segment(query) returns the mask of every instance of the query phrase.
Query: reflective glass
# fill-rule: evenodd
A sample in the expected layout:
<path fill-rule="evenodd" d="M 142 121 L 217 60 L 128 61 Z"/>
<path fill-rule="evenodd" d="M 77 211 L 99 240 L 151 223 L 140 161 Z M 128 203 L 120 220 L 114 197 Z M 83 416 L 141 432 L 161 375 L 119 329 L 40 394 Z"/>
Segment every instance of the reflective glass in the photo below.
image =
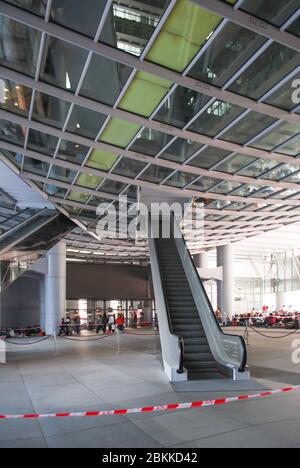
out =
<path fill-rule="evenodd" d="M 278 181 L 282 180 L 282 179 L 287 177 L 298 171 L 297 167 L 286 164 L 287 165 L 282 165 L 279 167 L 275 169 L 263 177 L 263 179 Z"/>
<path fill-rule="evenodd" d="M 167 0 L 156 0 L 150 1 L 140 0 L 136 0 L 132 6 L 131 3 L 114 1 L 109 14 L 102 33 L 100 37 L 100 41 L 134 55 L 140 56 L 148 42 L 160 20 L 169 1 Z"/>
<path fill-rule="evenodd" d="M 221 139 L 232 142 L 240 144 L 245 144 L 250 141 L 254 137 L 274 123 L 276 122 L 276 119 L 267 116 L 263 114 L 251 111 L 250 113 L 237 123 L 221 136 Z"/>
<path fill-rule="evenodd" d="M 285 77 L 300 64 L 300 54 L 275 42 L 249 67 L 230 87 L 229 90 L 256 100 L 261 98 L 281 80 Z"/>
<path fill-rule="evenodd" d="M 68 123 L 67 130 L 72 133 L 80 135 L 94 140 L 97 136 L 107 117 L 100 113 L 75 105 L 73 109 Z"/>
<path fill-rule="evenodd" d="M 246 61 L 252 57 L 255 53 L 266 41 L 266 39 L 247 29 L 232 23 L 228 23 L 218 35 L 210 46 L 197 63 L 193 67 L 189 74 L 192 77 L 205 82 L 211 83 L 219 87 L 223 87 L 235 73 L 243 66 Z"/>
<path fill-rule="evenodd" d="M 236 154 L 225 160 L 223 163 L 219 164 L 215 170 L 226 173 L 233 174 L 240 170 L 249 164 L 255 161 L 255 158 L 249 156 L 238 154 Z"/>
<path fill-rule="evenodd" d="M 249 166 L 239 171 L 239 175 L 251 177 L 258 177 L 264 173 L 278 166 L 278 162 L 274 162 L 269 160 L 259 159 L 258 160 Z"/>
<path fill-rule="evenodd" d="M 80 91 L 81 95 L 109 105 L 114 105 L 130 75 L 132 71 L 131 68 L 98 55 L 94 54 L 91 61 Z"/>
<path fill-rule="evenodd" d="M 276 127 L 267 134 L 262 137 L 251 144 L 253 147 L 270 151 L 285 143 L 288 140 L 299 133 L 300 129 L 299 125 L 296 125 L 288 123 L 282 123 Z"/>
<path fill-rule="evenodd" d="M 228 151 L 217 148 L 211 147 L 207 147 L 207 148 L 200 152 L 200 154 L 196 156 L 193 160 L 189 162 L 189 165 L 202 168 L 205 169 L 209 169 L 220 162 L 230 154 Z"/>
<path fill-rule="evenodd" d="M 61 181 L 67 183 L 72 183 L 76 175 L 76 172 L 69 169 L 57 166 L 52 166 L 51 171 L 49 177 L 53 179 Z"/>
<path fill-rule="evenodd" d="M 28 139 L 27 148 L 50 156 L 54 155 L 54 153 L 58 143 L 58 138 L 51 135 L 47 134 L 31 129 L 30 128 Z"/>
<path fill-rule="evenodd" d="M 230 194 L 233 195 L 238 196 L 247 197 L 251 195 L 255 192 L 261 189 L 261 186 L 249 185 L 245 184 L 243 185 L 239 185 L 241 186 L 231 189 L 234 191 Z"/>
<path fill-rule="evenodd" d="M 225 128 L 236 118 L 243 113 L 245 109 L 227 102 L 223 101 L 216 100 L 191 126 L 189 130 L 202 134 L 214 137 L 218 135 Z"/>
<path fill-rule="evenodd" d="M 51 184 L 46 184 L 45 186 L 45 190 L 48 195 L 58 198 L 64 199 L 67 193 L 67 189 L 61 188 Z"/>
<path fill-rule="evenodd" d="M 80 48 L 58 39 L 52 36 L 46 36 L 41 70 L 40 74 L 41 80 L 64 89 L 75 92 L 78 84 L 87 58 L 88 52 Z"/>
<path fill-rule="evenodd" d="M 228 194 L 232 192 L 234 190 L 242 186 L 241 185 L 241 184 L 237 182 L 227 181 L 221 181 L 221 183 L 217 185 L 217 186 L 209 190 L 210 193 L 223 194 Z"/>
<path fill-rule="evenodd" d="M 190 173 L 182 172 L 178 172 L 175 174 L 170 178 L 166 181 L 165 185 L 181 188 L 183 188 L 188 184 L 192 182 L 196 177 L 196 176 Z"/>
<path fill-rule="evenodd" d="M 275 106 L 288 111 L 295 109 L 296 105 L 293 98 L 293 94 L 295 90 L 293 86 L 295 80 L 300 80 L 300 74 L 296 75 L 276 91 L 269 97 L 264 101 L 268 104 Z"/>
<path fill-rule="evenodd" d="M 4 0 L 7 2 L 31 12 L 40 16 L 44 16 L 46 12 L 46 8 L 47 4 L 46 0 Z"/>
<path fill-rule="evenodd" d="M 106 179 L 102 185 L 100 186 L 99 190 L 103 192 L 112 193 L 110 194 L 118 195 L 126 188 L 126 184 L 119 182 Z"/>
<path fill-rule="evenodd" d="M 279 148 L 278 149 L 277 151 L 281 153 L 293 156 L 298 156 L 300 153 L 300 136 L 298 136 L 285 144 Z"/>
<path fill-rule="evenodd" d="M 298 36 L 299 38 L 300 34 L 300 16 L 287 30 L 287 32 L 289 32 Z"/>
<path fill-rule="evenodd" d="M 98 28 L 106 4 L 106 0 L 85 0 L 84 2 L 81 0 L 52 0 L 51 17 L 50 15 L 51 21 L 70 29 L 90 37 L 94 38 Z"/>
<path fill-rule="evenodd" d="M 159 158 L 176 162 L 183 163 L 190 157 L 198 151 L 203 146 L 199 143 L 194 142 L 190 140 L 186 140 L 181 138 L 177 138 L 166 150 Z"/>
<path fill-rule="evenodd" d="M 34 77 L 35 76 L 37 60 L 39 49 L 41 36 L 40 32 L 25 25 L 12 20 L 10 18 L 0 15 L 0 29 L 1 33 L 0 38 L 0 64 L 4 66 Z"/>
<path fill-rule="evenodd" d="M 57 156 L 58 159 L 62 159 L 73 163 L 82 164 L 84 161 L 89 149 L 88 147 L 69 141 L 65 140 L 62 140 L 60 144 Z"/>
<path fill-rule="evenodd" d="M 45 177 L 47 176 L 49 169 L 50 165 L 48 163 L 26 157 L 25 156 L 23 170 L 38 175 Z"/>
<path fill-rule="evenodd" d="M 0 148 L 0 154 L 4 156 L 8 159 L 16 166 L 20 169 L 21 167 L 23 156 L 20 154 L 11 152 Z"/>
<path fill-rule="evenodd" d="M 214 186 L 220 181 L 217 179 L 209 177 L 202 177 L 192 185 L 191 184 L 190 189 L 196 190 L 198 191 L 205 192 L 212 188 Z"/>
<path fill-rule="evenodd" d="M 27 117 L 29 113 L 32 91 L 31 89 L 18 83 L 8 80 L 4 78 L 0 77 L 0 108 L 9 111 L 13 113 L 22 115 Z"/>
<path fill-rule="evenodd" d="M 94 149 L 88 159 L 88 160 L 85 165 L 89 167 L 90 167 L 104 171 L 109 171 L 113 166 L 116 162 L 118 158 L 118 155 L 102 150 L 98 149 Z"/>
<path fill-rule="evenodd" d="M 80 203 L 84 203 L 84 204 L 89 200 L 90 196 L 82 191 L 81 192 L 73 190 L 71 190 L 68 195 L 67 199 L 73 201 Z"/>
<path fill-rule="evenodd" d="M 299 171 L 295 171 L 292 175 L 284 179 L 286 183 L 287 182 L 295 183 L 299 184 L 300 182 L 300 173 Z"/>
<path fill-rule="evenodd" d="M 114 174 L 118 174 L 118 175 L 127 177 L 134 178 L 140 174 L 141 172 L 145 167 L 145 163 L 133 160 L 123 157 L 119 162 L 113 171 Z"/>
<path fill-rule="evenodd" d="M 155 156 L 172 140 L 172 136 L 168 135 L 152 129 L 144 128 L 142 131 L 133 143 L 129 150 L 141 153 L 151 156 Z"/>
<path fill-rule="evenodd" d="M 273 24 L 277 26 L 282 26 L 299 7 L 299 0 L 278 0 L 274 1 L 270 0 L 244 0 L 240 8 L 245 11 L 257 17 Z"/>
<path fill-rule="evenodd" d="M 103 179 L 104 178 L 95 175 L 91 175 L 86 173 L 80 173 L 77 178 L 75 184 L 76 182 L 76 185 L 84 187 L 91 189 L 96 189 L 99 185 Z"/>
<path fill-rule="evenodd" d="M 264 187 L 264 188 L 259 191 L 259 192 L 254 194 L 254 197 L 257 198 L 267 198 L 271 196 L 272 196 L 278 192 L 278 190 L 272 187 Z"/>
<path fill-rule="evenodd" d="M 142 175 L 140 178 L 141 180 L 153 183 L 159 183 L 163 181 L 166 177 L 170 175 L 173 171 L 169 169 L 157 166 L 151 165 Z"/>
<path fill-rule="evenodd" d="M 178 86 L 175 91 L 167 100 L 160 110 L 155 116 L 155 120 L 177 127 L 182 128 L 191 121 L 194 116 L 208 103 L 211 98 L 202 94 L 186 88 Z"/>
<path fill-rule="evenodd" d="M 66 119 L 70 107 L 70 103 L 61 100 L 55 97 L 36 91 L 35 95 L 34 106 L 33 110 L 32 119 L 53 127 L 62 128 Z"/>
<path fill-rule="evenodd" d="M 16 144 L 20 146 L 24 146 L 25 138 L 26 128 L 8 121 L 6 120 L 0 119 L 0 139 L 3 140 Z"/>

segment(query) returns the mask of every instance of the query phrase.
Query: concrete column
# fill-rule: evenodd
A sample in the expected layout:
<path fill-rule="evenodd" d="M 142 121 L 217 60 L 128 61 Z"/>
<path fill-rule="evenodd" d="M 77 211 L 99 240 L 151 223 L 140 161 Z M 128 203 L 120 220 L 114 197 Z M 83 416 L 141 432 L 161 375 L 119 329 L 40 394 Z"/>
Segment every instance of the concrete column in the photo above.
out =
<path fill-rule="evenodd" d="M 193 258 L 196 268 L 208 269 L 208 252 L 201 252 L 203 253 L 193 255 Z"/>
<path fill-rule="evenodd" d="M 61 242 L 48 252 L 48 272 L 46 276 L 45 299 L 45 331 L 47 335 L 52 335 L 58 330 L 57 325 L 59 325 L 62 317 L 64 316 L 66 308 L 66 247 L 65 242 Z"/>
<path fill-rule="evenodd" d="M 45 330 L 45 325 L 46 325 L 45 321 L 46 311 L 46 277 L 44 274 L 43 277 L 40 278 L 40 325 L 42 330 Z"/>
<path fill-rule="evenodd" d="M 218 281 L 218 306 L 223 314 L 228 316 L 231 319 L 235 312 L 234 275 L 234 248 L 232 244 L 229 244 L 225 246 L 221 246 L 217 248 L 217 267 L 223 267 L 223 282 Z"/>

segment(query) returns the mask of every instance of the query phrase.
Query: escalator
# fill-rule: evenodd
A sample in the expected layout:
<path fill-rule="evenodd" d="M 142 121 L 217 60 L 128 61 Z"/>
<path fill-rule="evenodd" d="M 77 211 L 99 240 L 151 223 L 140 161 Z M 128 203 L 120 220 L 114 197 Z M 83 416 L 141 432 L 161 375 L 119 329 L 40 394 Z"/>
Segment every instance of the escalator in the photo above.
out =
<path fill-rule="evenodd" d="M 247 351 L 243 337 L 225 334 L 221 328 L 216 318 L 206 292 L 185 242 L 178 229 L 175 236 L 173 231 L 170 238 L 163 238 L 149 239 L 150 254 L 153 273 L 160 276 L 154 283 L 155 295 L 157 301 L 160 305 L 159 315 L 166 315 L 166 322 L 168 326 L 161 330 L 161 340 L 169 341 L 168 345 L 164 347 L 162 343 L 164 361 L 170 361 L 169 355 L 177 356 L 177 374 L 186 374 L 186 380 L 205 380 L 230 378 L 236 380 L 246 380 L 250 377 L 247 367 Z M 170 353 L 172 346 L 178 347 Z M 175 375 L 170 371 L 169 376 Z M 174 363 L 169 365 L 174 367 Z"/>

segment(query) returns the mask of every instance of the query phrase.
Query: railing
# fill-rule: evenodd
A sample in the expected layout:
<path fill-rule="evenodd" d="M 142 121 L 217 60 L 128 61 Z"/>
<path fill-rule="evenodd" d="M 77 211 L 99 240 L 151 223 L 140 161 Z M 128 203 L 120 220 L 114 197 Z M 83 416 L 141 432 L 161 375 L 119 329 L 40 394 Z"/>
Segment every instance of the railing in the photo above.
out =
<path fill-rule="evenodd" d="M 177 371 L 178 374 L 183 374 L 184 372 L 184 340 L 182 336 L 178 335 L 174 332 L 173 326 L 171 318 L 171 315 L 169 307 L 168 300 L 166 292 L 166 288 L 162 272 L 162 266 L 159 255 L 157 247 L 157 241 L 159 241 L 159 239 L 155 239 L 154 242 L 157 260 L 159 266 L 160 276 L 161 281 L 162 285 L 164 299 L 169 327 L 170 333 L 177 338 L 179 346 L 180 352 L 179 367 Z"/>
<path fill-rule="evenodd" d="M 206 291 L 200 278 L 199 273 L 195 265 L 185 240 L 182 235 L 180 241 L 183 240 L 184 253 L 179 251 L 186 271 L 190 266 L 191 275 L 187 275 L 193 294 L 209 343 L 213 347 L 212 351 L 217 362 L 220 362 L 223 367 L 231 368 L 231 366 L 224 359 L 223 354 L 225 353 L 230 361 L 235 363 L 232 367 L 237 368 L 238 372 L 243 373 L 246 371 L 247 365 L 247 349 L 244 339 L 239 335 L 226 334 L 221 327 L 219 322 L 216 317 Z M 200 286 L 204 301 L 207 305 L 209 309 L 210 315 L 206 317 L 209 321 L 205 321 L 205 316 L 201 317 L 201 313 L 199 305 L 201 299 L 198 294 L 195 293 L 195 288 Z M 217 333 L 219 336 L 217 340 L 212 330 L 213 324 L 215 324 Z M 216 358 L 218 354 L 220 360 Z M 220 349 L 220 345 L 222 346 L 222 350 Z M 176 241 L 177 247 L 178 249 L 178 244 Z"/>

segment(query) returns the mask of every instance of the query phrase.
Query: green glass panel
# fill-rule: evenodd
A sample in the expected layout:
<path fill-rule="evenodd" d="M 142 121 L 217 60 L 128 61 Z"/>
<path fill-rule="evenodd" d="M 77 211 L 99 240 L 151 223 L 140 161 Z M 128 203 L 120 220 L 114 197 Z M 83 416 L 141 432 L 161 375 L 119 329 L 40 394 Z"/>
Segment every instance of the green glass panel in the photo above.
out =
<path fill-rule="evenodd" d="M 102 134 L 100 140 L 107 143 L 124 148 L 128 145 L 140 129 L 140 126 L 117 118 L 111 118 L 108 124 Z"/>
<path fill-rule="evenodd" d="M 99 150 L 95 149 L 91 154 L 86 164 L 86 166 L 94 168 L 105 171 L 109 171 L 115 163 L 118 157 L 118 155 L 101 150 Z"/>
<path fill-rule="evenodd" d="M 76 185 L 78 185 L 89 188 L 96 189 L 99 185 L 102 180 L 103 180 L 101 177 L 97 176 L 90 175 L 85 173 L 81 173 L 78 177 L 76 181 Z"/>
<path fill-rule="evenodd" d="M 122 109 L 141 115 L 148 117 L 152 114 L 155 109 L 169 90 L 172 84 L 171 82 L 159 78 L 144 72 L 138 72 L 125 94 L 119 106 Z"/>
<path fill-rule="evenodd" d="M 192 1 L 186 0 L 179 0 L 175 6 L 160 33 L 146 57 L 147 60 L 157 63 L 171 69 L 182 72 L 187 66 L 199 50 L 205 43 L 211 34 L 221 22 L 222 18 L 196 5 Z"/>
<path fill-rule="evenodd" d="M 88 200 L 90 196 L 88 194 L 80 192 L 71 191 L 67 198 L 70 200 L 81 203 L 86 203 Z"/>

